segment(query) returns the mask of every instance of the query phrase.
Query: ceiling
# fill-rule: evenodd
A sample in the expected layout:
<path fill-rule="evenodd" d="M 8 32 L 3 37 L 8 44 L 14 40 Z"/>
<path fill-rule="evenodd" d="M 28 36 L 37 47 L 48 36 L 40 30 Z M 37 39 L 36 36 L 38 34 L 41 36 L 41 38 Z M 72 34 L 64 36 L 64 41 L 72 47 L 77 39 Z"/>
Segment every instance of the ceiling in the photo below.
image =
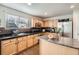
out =
<path fill-rule="evenodd" d="M 69 14 L 72 13 L 73 9 L 70 8 L 71 5 L 74 5 L 78 7 L 79 5 L 79 4 L 67 3 L 32 3 L 32 5 L 28 5 L 27 3 L 2 3 L 2 5 L 15 9 L 21 11 L 25 13 L 27 13 L 34 16 L 45 17 L 51 17 L 65 14 Z"/>

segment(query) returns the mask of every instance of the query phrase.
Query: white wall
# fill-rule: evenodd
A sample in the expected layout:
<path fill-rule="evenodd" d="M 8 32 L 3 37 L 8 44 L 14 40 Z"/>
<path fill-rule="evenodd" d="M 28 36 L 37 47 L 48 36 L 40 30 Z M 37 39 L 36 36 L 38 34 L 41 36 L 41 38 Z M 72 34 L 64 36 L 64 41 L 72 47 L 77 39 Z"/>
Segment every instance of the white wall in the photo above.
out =
<path fill-rule="evenodd" d="M 5 14 L 8 14 L 6 13 L 11 14 L 16 16 L 20 16 L 23 17 L 27 19 L 31 19 L 32 17 L 32 16 L 24 13 L 10 8 L 0 5 L 0 15 L 1 23 L 1 27 L 6 27 L 5 18 Z M 15 5 L 15 7 L 16 7 L 16 6 Z"/>
<path fill-rule="evenodd" d="M 78 9 L 74 9 L 73 12 L 73 33 L 74 39 L 79 39 L 79 9 L 77 8 Z"/>
<path fill-rule="evenodd" d="M 72 18 L 73 16 L 73 14 L 67 14 L 65 15 L 61 15 L 49 18 L 45 18 L 49 20 L 57 19 L 61 19 Z"/>

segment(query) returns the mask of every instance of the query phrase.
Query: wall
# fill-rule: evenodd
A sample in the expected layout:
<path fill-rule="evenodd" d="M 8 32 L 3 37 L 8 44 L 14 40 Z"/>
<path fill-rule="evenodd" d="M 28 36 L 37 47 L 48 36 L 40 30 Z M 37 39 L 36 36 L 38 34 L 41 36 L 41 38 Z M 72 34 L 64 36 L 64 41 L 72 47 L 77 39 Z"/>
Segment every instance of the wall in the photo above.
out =
<path fill-rule="evenodd" d="M 73 33 L 74 39 L 79 39 L 79 8 L 75 8 L 73 11 Z"/>
<path fill-rule="evenodd" d="M 72 12 L 71 14 L 62 15 L 53 17 L 47 18 L 45 19 L 49 20 L 60 19 L 72 18 L 73 16 Z"/>
<path fill-rule="evenodd" d="M 5 17 L 5 16 L 7 13 L 10 14 L 17 16 L 20 16 L 30 20 L 30 18 L 31 20 L 33 16 L 30 15 L 16 10 L 14 9 L 13 9 L 0 5 L 0 13 L 1 25 L 0 27 L 5 27 L 6 29 Z"/>

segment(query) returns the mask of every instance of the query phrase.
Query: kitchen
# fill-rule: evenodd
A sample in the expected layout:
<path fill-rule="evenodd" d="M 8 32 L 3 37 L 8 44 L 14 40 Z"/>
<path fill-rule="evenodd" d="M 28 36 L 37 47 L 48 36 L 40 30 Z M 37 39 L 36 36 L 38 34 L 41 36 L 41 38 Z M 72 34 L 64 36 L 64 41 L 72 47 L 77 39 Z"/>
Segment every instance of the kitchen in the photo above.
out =
<path fill-rule="evenodd" d="M 44 3 L 38 4 L 40 3 L 34 4 L 34 3 L 30 5 L 29 5 L 25 3 L 3 3 L 1 4 L 0 5 L 0 9 L 1 7 L 0 12 L 0 55 L 78 55 L 79 53 L 79 47 L 78 32 L 78 28 L 79 30 L 78 25 L 79 27 L 78 22 L 79 11 L 78 7 L 79 9 L 79 5 L 77 2 L 76 4 L 69 3 L 65 4 L 67 3 L 61 4 L 63 3 L 55 4 L 57 3 L 53 4 L 54 3 L 48 4 L 50 3 L 42 4 Z M 41 14 L 39 10 L 41 10 L 41 12 L 44 12 L 45 10 L 49 10 L 46 12 L 52 13 L 52 15 L 45 12 L 45 13 L 46 14 Z M 39 15 L 34 14 L 36 15 L 31 15 L 31 11 L 33 13 L 40 13 L 40 15 L 38 14 Z M 48 6 L 52 6 L 54 8 L 52 8 Z M 62 10 L 65 11 L 67 12 L 62 12 Z M 38 11 L 38 12 L 36 11 L 37 9 Z M 30 9 L 32 8 L 33 10 Z M 46 8 L 48 9 L 43 9 Z M 59 10 L 56 9 L 58 8 Z M 75 8 L 74 6 L 75 5 Z M 50 10 L 51 9 L 53 10 Z M 50 11 L 52 12 L 49 12 Z"/>

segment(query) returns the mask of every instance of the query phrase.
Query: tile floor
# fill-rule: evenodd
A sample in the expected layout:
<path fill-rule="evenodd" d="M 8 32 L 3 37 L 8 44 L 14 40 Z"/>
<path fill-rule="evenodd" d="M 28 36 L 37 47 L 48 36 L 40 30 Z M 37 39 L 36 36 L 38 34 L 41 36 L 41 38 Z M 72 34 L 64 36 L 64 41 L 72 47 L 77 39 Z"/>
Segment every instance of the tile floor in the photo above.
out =
<path fill-rule="evenodd" d="M 34 46 L 18 54 L 19 55 L 39 55 L 39 44 L 38 44 Z"/>

